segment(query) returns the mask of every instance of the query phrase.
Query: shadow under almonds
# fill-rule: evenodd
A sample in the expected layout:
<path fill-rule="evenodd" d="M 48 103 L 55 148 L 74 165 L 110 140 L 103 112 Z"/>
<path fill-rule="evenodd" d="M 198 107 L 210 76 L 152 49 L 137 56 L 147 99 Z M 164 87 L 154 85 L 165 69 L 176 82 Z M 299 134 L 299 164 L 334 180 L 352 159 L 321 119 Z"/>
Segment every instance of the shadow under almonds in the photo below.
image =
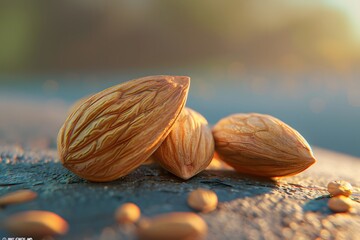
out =
<path fill-rule="evenodd" d="M 155 164 L 142 166 L 127 176 L 119 180 L 107 184 L 119 189 L 118 193 L 123 196 L 122 201 L 128 201 L 133 202 L 140 206 L 145 216 L 152 216 L 163 213 L 178 211 L 193 211 L 187 204 L 187 196 L 193 190 L 199 188 L 209 189 L 217 193 L 219 201 L 219 208 L 224 203 L 238 199 L 248 198 L 267 193 L 270 193 L 273 189 L 277 188 L 277 182 L 271 179 L 265 179 L 242 175 L 234 171 L 228 170 L 206 170 L 186 181 L 181 179 L 161 168 Z"/>
<path fill-rule="evenodd" d="M 320 199 L 318 198 L 312 199 L 305 203 L 303 207 L 303 211 L 306 212 L 314 212 L 322 214 L 324 216 L 326 216 L 334 213 L 329 209 L 328 205 L 328 200 L 331 198 L 325 197 Z"/>

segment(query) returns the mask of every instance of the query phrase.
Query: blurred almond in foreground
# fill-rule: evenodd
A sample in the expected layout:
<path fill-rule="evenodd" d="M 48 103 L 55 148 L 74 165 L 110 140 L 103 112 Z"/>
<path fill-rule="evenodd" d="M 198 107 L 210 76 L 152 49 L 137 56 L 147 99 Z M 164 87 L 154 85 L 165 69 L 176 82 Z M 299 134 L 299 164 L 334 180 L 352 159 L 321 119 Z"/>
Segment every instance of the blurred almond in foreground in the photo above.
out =
<path fill-rule="evenodd" d="M 187 201 L 189 206 L 194 209 L 205 213 L 210 212 L 216 209 L 218 202 L 218 198 L 215 192 L 211 191 L 212 190 L 203 189 L 199 188 L 191 192 L 188 197 Z"/>
<path fill-rule="evenodd" d="M 47 236 L 60 235 L 64 235 L 68 230 L 68 223 L 62 218 L 56 214 L 52 212 L 44 211 L 27 211 L 25 212 L 17 213 L 7 218 L 4 223 L 4 228 L 9 232 L 17 236 L 29 236 L 37 238 L 42 238 Z"/>
<path fill-rule="evenodd" d="M 22 203 L 30 201 L 36 198 L 37 197 L 37 193 L 33 191 L 29 190 L 17 190 L 19 191 L 12 192 L 4 195 L 0 197 L 0 207 L 3 206 L 14 204 Z"/>
<path fill-rule="evenodd" d="M 136 205 L 133 203 L 124 203 L 126 204 L 122 204 L 116 211 L 115 214 L 115 218 L 117 221 L 118 222 L 124 224 L 129 223 L 133 223 L 137 222 L 140 217 L 141 213 L 140 208 Z"/>
<path fill-rule="evenodd" d="M 297 131 L 278 119 L 269 115 L 252 113 L 250 114 L 235 114 L 222 119 L 214 126 L 213 131 L 215 142 L 216 150 L 220 158 L 241 173 L 265 177 L 278 177 L 294 175 L 303 171 L 315 163 L 315 159 L 308 143 Z"/>
<path fill-rule="evenodd" d="M 156 216 L 151 219 L 141 221 L 138 230 L 138 235 L 139 239 L 144 240 L 198 240 L 205 239 L 208 229 L 206 222 L 198 215 L 194 213 L 188 212 L 175 212 Z"/>

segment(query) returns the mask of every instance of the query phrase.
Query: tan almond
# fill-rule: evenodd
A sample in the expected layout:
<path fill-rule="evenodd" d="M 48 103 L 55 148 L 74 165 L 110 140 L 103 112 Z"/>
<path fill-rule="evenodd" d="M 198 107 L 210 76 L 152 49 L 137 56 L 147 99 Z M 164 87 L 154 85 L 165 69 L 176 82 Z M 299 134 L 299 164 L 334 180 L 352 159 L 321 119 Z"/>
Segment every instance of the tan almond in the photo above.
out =
<path fill-rule="evenodd" d="M 208 125 L 208 123 L 202 115 L 189 108 L 184 108 L 173 127 L 171 132 L 156 151 L 154 155 L 162 167 L 179 177 L 186 180 L 194 176 L 206 168 L 210 163 L 214 154 L 214 142 L 211 130 Z"/>
<path fill-rule="evenodd" d="M 210 212 L 216 209 L 217 208 L 218 200 L 216 193 L 210 190 L 200 188 L 191 192 L 188 197 L 187 201 L 189 206 L 194 209 L 205 213 Z"/>
<path fill-rule="evenodd" d="M 132 203 L 124 203 L 116 210 L 115 214 L 115 218 L 117 221 L 118 222 L 122 224 L 133 223 L 137 222 L 140 217 L 141 213 L 140 209 L 136 204 Z"/>
<path fill-rule="evenodd" d="M 352 185 L 348 182 L 341 180 L 337 180 L 339 181 L 333 181 L 329 182 L 327 188 L 328 188 L 328 192 L 333 196 L 342 195 L 348 197 L 352 194 Z"/>
<path fill-rule="evenodd" d="M 329 199 L 328 204 L 328 206 L 333 212 L 338 213 L 347 212 L 351 209 L 353 204 L 351 199 L 342 195 L 338 195 Z"/>
<path fill-rule="evenodd" d="M 63 235 L 67 233 L 69 227 L 67 222 L 63 218 L 56 214 L 52 212 L 44 211 L 27 211 L 12 215 L 5 220 L 4 225 L 5 229 L 11 233 L 17 236 L 29 236 L 39 238 L 56 235 Z"/>
<path fill-rule="evenodd" d="M 269 115 L 252 113 L 250 114 L 235 114 L 222 119 L 214 126 L 213 133 L 217 152 L 220 158 L 241 173 L 266 177 L 278 177 L 294 175 L 303 171 L 316 162 L 312 152 L 311 148 L 307 142 L 297 131 L 278 119 Z"/>
<path fill-rule="evenodd" d="M 191 240 L 198 240 L 205 239 L 208 229 L 206 222 L 198 215 L 194 213 L 188 212 L 175 212 L 157 216 L 144 222 L 140 222 L 140 225 L 138 231 L 138 236 L 140 240 Z"/>
<path fill-rule="evenodd" d="M 32 200 L 36 198 L 37 197 L 37 193 L 33 191 L 29 190 L 19 190 L 9 193 L 6 194 L 0 197 L 0 207 L 9 205 L 13 204 L 17 204 L 27 202 Z"/>
<path fill-rule="evenodd" d="M 152 76 L 134 80 L 109 88 L 90 97 L 71 113 L 61 128 L 58 135 L 58 151 L 60 159 L 64 166 L 79 176 L 88 180 L 100 182 L 112 181 L 126 175 L 139 166 L 151 156 L 168 134 L 184 106 L 186 101 L 190 82 L 189 77 L 173 76 Z"/>

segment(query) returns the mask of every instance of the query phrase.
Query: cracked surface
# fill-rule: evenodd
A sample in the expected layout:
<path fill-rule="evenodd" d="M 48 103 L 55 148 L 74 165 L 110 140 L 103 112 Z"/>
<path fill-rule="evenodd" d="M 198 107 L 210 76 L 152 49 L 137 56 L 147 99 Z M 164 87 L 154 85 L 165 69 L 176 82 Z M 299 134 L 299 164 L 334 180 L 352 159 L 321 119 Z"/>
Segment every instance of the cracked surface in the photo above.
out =
<path fill-rule="evenodd" d="M 183 181 L 155 165 L 142 166 L 124 178 L 108 183 L 94 183 L 81 179 L 64 168 L 60 163 L 54 150 L 38 150 L 24 149 L 20 146 L 0 146 L 0 195 L 20 189 L 30 189 L 37 192 L 39 196 L 36 200 L 22 204 L 9 206 L 0 210 L 0 219 L 23 210 L 46 210 L 55 212 L 67 220 L 70 226 L 70 232 L 61 239 L 136 239 L 134 226 L 120 227 L 115 223 L 114 214 L 117 207 L 125 202 L 134 202 L 141 208 L 143 217 L 150 217 L 162 213 L 177 211 L 193 211 L 187 206 L 186 199 L 189 192 L 199 187 L 213 190 L 217 193 L 219 200 L 218 208 L 213 212 L 199 215 L 209 224 L 208 239 L 314 239 L 318 237 L 322 239 L 359 239 L 360 219 L 360 204 L 355 202 L 354 211 L 346 214 L 333 214 L 327 207 L 328 198 L 318 198 L 327 194 L 326 186 L 329 181 L 337 179 L 348 180 L 354 187 L 354 198 L 360 198 L 360 180 L 357 175 L 360 164 L 359 159 L 319 149 L 314 152 L 319 161 L 316 165 L 300 175 L 275 181 L 248 177 L 231 171 L 219 170 L 207 170 L 187 181 Z M 0 229 L 0 237 L 10 235 Z"/>

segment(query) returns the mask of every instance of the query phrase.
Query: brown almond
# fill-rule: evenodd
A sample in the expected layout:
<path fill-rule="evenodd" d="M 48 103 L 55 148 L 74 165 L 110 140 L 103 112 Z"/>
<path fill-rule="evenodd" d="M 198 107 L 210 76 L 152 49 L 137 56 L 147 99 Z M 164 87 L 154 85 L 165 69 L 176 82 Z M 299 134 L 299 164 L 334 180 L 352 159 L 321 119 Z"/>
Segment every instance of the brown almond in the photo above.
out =
<path fill-rule="evenodd" d="M 189 108 L 184 108 L 169 134 L 154 154 L 156 158 L 161 166 L 175 175 L 185 180 L 190 178 L 202 171 L 210 164 L 214 154 L 214 142 L 211 130 L 208 125 L 208 123 L 202 115 Z"/>
<path fill-rule="evenodd" d="M 194 213 L 188 212 L 177 212 L 173 213 L 170 213 L 157 216 L 144 222 L 140 222 L 140 225 L 138 231 L 138 235 L 140 240 L 188 240 L 198 240 L 203 239 L 206 237 L 208 229 L 206 222 L 198 215 Z"/>
<path fill-rule="evenodd" d="M 27 211 L 25 212 L 17 213 L 7 218 L 4 223 L 4 226 L 7 231 L 17 236 L 28 236 L 40 238 L 48 236 L 59 235 L 63 235 L 67 233 L 68 229 L 68 223 L 62 218 L 58 215 L 52 212 L 44 211 Z"/>
<path fill-rule="evenodd" d="M 33 191 L 29 190 L 19 190 L 9 193 L 8 193 L 0 197 L 0 207 L 13 204 L 17 204 L 27 202 L 32 200 L 36 198 L 37 197 L 37 193 Z"/>
<path fill-rule="evenodd" d="M 241 173 L 266 177 L 278 177 L 294 175 L 303 171 L 315 163 L 315 159 L 308 143 L 298 132 L 277 118 L 267 115 L 253 113 L 251 114 L 237 114 L 229 116 L 219 121 L 213 128 L 213 133 L 217 152 L 220 158 Z"/>
<path fill-rule="evenodd" d="M 103 182 L 114 180 L 126 175 L 146 161 L 158 147 L 171 130 L 186 102 L 190 81 L 189 77 L 173 76 L 151 76 L 130 81 L 107 89 L 92 96 L 85 101 L 69 115 L 58 134 L 58 151 L 60 159 L 64 166 L 81 177 L 93 181 Z"/>
<path fill-rule="evenodd" d="M 122 224 L 133 223 L 137 222 L 140 217 L 141 213 L 140 208 L 136 205 L 133 203 L 124 203 L 116 210 L 115 214 L 115 218 L 117 221 L 118 222 Z"/>
<path fill-rule="evenodd" d="M 200 188 L 191 192 L 188 197 L 187 201 L 189 206 L 194 209 L 205 213 L 210 212 L 216 209 L 217 208 L 218 200 L 216 193 L 210 190 Z"/>

